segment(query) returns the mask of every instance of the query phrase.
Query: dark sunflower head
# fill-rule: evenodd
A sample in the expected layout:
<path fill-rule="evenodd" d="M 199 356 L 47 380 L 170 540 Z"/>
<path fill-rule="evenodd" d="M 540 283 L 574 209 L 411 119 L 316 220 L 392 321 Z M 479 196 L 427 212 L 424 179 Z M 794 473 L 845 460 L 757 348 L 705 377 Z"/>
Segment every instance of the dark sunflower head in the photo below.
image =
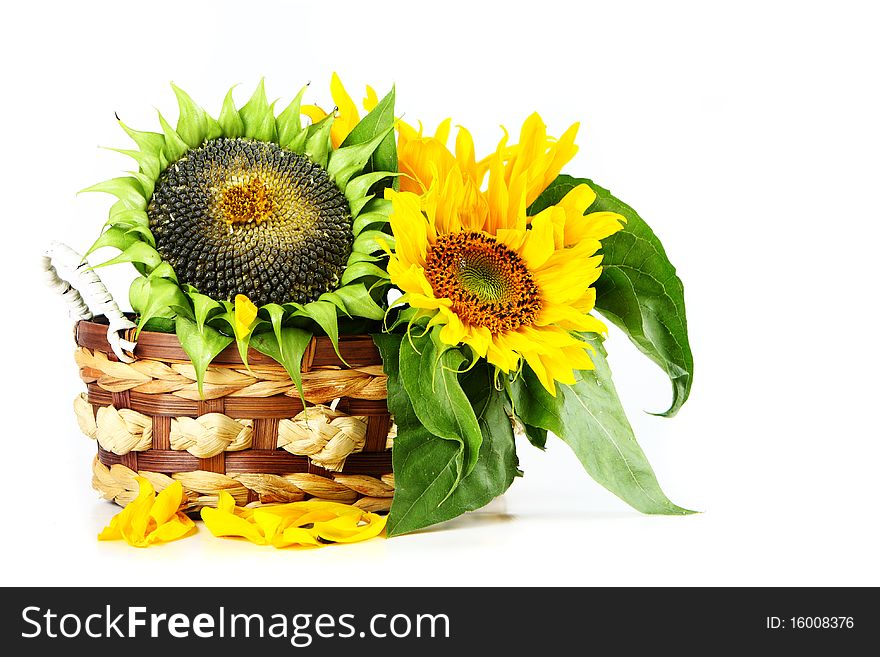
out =
<path fill-rule="evenodd" d="M 390 204 L 371 190 L 396 173 L 396 151 L 393 138 L 394 98 L 393 90 L 359 122 L 350 115 L 334 131 L 334 115 L 317 116 L 314 106 L 307 111 L 313 123 L 304 125 L 301 101 L 305 87 L 277 117 L 261 82 L 247 104 L 237 109 L 230 90 L 216 120 L 175 86 L 180 113 L 176 128 L 159 115 L 162 133 L 136 131 L 121 123 L 139 148 L 123 152 L 138 161 L 138 171 L 88 188 L 117 196 L 104 231 L 88 252 L 112 246 L 122 252 L 104 265 L 130 261 L 141 274 L 130 286 L 130 301 L 142 327 L 158 317 L 173 325 L 184 349 L 193 354 L 199 380 L 210 358 L 234 338 L 244 359 L 252 333 L 269 333 L 252 344 L 278 356 L 296 381 L 298 362 L 293 354 L 306 343 L 293 332 L 321 330 L 337 342 L 339 317 L 382 320 L 385 309 L 377 303 L 389 281 L 380 244 L 393 240 L 386 229 Z"/>
<path fill-rule="evenodd" d="M 180 281 L 213 298 L 231 300 L 238 294 L 244 294 L 257 304 L 314 301 L 337 286 L 350 254 L 353 239 L 351 214 L 348 201 L 324 169 L 305 156 L 281 148 L 277 144 L 241 138 L 217 138 L 187 152 L 161 174 L 147 209 L 151 231 L 155 237 L 157 251 L 173 268 Z"/>

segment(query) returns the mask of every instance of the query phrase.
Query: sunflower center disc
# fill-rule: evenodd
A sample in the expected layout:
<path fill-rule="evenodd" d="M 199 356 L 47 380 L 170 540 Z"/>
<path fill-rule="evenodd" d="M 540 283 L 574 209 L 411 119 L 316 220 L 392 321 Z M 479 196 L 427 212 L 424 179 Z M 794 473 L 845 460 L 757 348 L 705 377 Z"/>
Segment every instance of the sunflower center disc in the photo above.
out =
<path fill-rule="evenodd" d="M 540 295 L 532 275 L 518 254 L 488 235 L 475 232 L 459 232 L 440 236 L 427 253 L 426 276 L 437 298 L 449 298 L 452 302 L 452 309 L 466 325 L 487 327 L 493 334 L 515 329 L 533 323 L 541 308 Z"/>
<path fill-rule="evenodd" d="M 232 186 L 222 192 L 219 204 L 225 220 L 230 224 L 237 224 L 253 222 L 259 223 L 267 218 L 273 210 L 272 202 L 267 189 L 261 179 L 255 178 L 246 183 Z"/>
<path fill-rule="evenodd" d="M 208 141 L 169 166 L 160 177 L 147 210 L 158 252 L 173 268 L 180 283 L 194 286 L 198 291 L 213 298 L 231 300 L 238 294 L 244 294 L 257 304 L 313 301 L 336 286 L 352 249 L 351 214 L 346 198 L 323 169 L 304 156 L 283 150 L 276 144 L 240 138 L 222 138 Z"/>

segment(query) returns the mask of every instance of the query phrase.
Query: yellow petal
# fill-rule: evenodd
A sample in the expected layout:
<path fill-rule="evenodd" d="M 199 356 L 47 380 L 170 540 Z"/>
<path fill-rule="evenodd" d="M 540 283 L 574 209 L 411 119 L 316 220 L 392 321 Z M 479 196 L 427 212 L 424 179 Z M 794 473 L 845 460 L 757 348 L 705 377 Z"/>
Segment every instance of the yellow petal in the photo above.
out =
<path fill-rule="evenodd" d="M 402 266 L 407 268 L 413 265 L 424 266 L 428 247 L 427 230 L 427 220 L 421 211 L 419 198 L 415 194 L 407 193 L 394 194 L 392 201 L 392 211 L 389 218 L 390 225 L 395 239 L 395 253 Z"/>
<path fill-rule="evenodd" d="M 534 352 L 526 352 L 522 354 L 528 364 L 534 372 L 542 385 L 552 396 L 556 397 L 556 389 L 553 379 L 548 372 L 542 360 L 538 354 Z"/>
<path fill-rule="evenodd" d="M 555 251 L 554 227 L 551 217 L 551 213 L 543 212 L 533 218 L 531 230 L 527 231 L 522 247 L 519 252 L 530 270 L 534 271 L 543 266 Z"/>
<path fill-rule="evenodd" d="M 138 496 L 113 518 L 108 526 L 98 536 L 98 540 L 115 540 L 122 539 L 134 547 L 146 547 L 156 543 L 173 541 L 193 533 L 195 525 L 185 514 L 177 512 L 183 497 L 183 490 L 180 482 L 174 482 L 157 496 L 150 482 L 138 476 L 137 481 L 139 488 Z"/>
<path fill-rule="evenodd" d="M 587 209 L 595 202 L 596 197 L 595 193 L 587 184 L 583 183 L 576 186 L 568 192 L 558 204 L 565 209 L 567 213 L 583 216 Z"/>
<path fill-rule="evenodd" d="M 486 229 L 491 235 L 502 229 L 517 229 L 521 227 L 507 224 L 508 218 L 509 195 L 503 167 L 500 156 L 496 155 L 489 164 L 489 178 L 487 194 L 489 205 L 489 221 Z"/>
<path fill-rule="evenodd" d="M 603 211 L 591 213 L 574 219 L 569 219 L 566 223 L 565 239 L 566 245 L 572 245 L 584 240 L 602 240 L 621 230 L 626 220 L 622 215 L 616 213 Z"/>
<path fill-rule="evenodd" d="M 235 511 L 236 507 L 235 499 L 227 491 L 221 490 L 218 495 L 218 500 L 217 509 L 227 513 L 232 513 Z"/>
<path fill-rule="evenodd" d="M 337 113 L 331 128 L 331 141 L 334 147 L 338 148 L 358 123 L 360 119 L 356 105 L 344 87 L 338 75 L 334 72 L 331 78 L 331 95 L 337 107 Z"/>
<path fill-rule="evenodd" d="M 254 509 L 253 522 L 259 529 L 261 534 L 266 542 L 271 542 L 281 527 L 284 519 L 281 515 L 269 511 L 263 508 Z"/>
<path fill-rule="evenodd" d="M 388 270 L 392 283 L 402 291 L 421 295 L 429 297 L 433 297 L 433 291 L 425 276 L 424 270 L 422 266 L 417 264 L 404 268 L 397 258 L 395 257 L 389 259 Z"/>
<path fill-rule="evenodd" d="M 182 513 L 175 513 L 174 515 L 148 535 L 147 539 L 149 543 L 169 542 L 183 538 L 191 534 L 196 532 L 196 526 L 192 519 Z"/>
<path fill-rule="evenodd" d="M 295 546 L 308 547 L 320 547 L 323 545 L 314 534 L 313 530 L 296 527 L 290 527 L 285 529 L 273 538 L 272 545 L 277 548 L 283 548 Z"/>
<path fill-rule="evenodd" d="M 456 141 L 456 160 L 463 170 L 478 187 L 481 183 L 481 179 L 478 179 L 478 173 L 475 155 L 475 151 L 473 139 L 470 132 L 463 127 L 459 126 Z"/>
<path fill-rule="evenodd" d="M 477 355 L 482 358 L 486 358 L 489 346 L 492 340 L 492 336 L 489 330 L 485 327 L 471 327 L 469 332 L 464 338 L 464 342 L 473 348 Z"/>
<path fill-rule="evenodd" d="M 340 543 L 352 543 L 366 540 L 377 536 L 384 530 L 388 517 L 366 512 L 359 518 L 348 517 L 333 521 L 321 523 L 315 527 L 317 533 L 322 539 Z"/>
<path fill-rule="evenodd" d="M 508 334 L 502 335 L 493 335 L 491 341 L 488 345 L 486 356 L 487 361 L 504 372 L 509 372 L 517 370 L 520 362 L 520 356 L 509 344 L 506 338 Z"/>
<path fill-rule="evenodd" d="M 579 123 L 575 123 L 566 130 L 556 143 L 551 146 L 548 153 L 548 158 L 544 159 L 539 166 L 533 167 L 530 173 L 530 186 L 526 203 L 531 204 L 559 174 L 564 166 L 577 154 L 578 148 L 574 143 L 579 127 Z"/>
<path fill-rule="evenodd" d="M 542 119 L 537 113 L 533 113 L 526 120 L 521 128 L 519 141 L 507 167 L 506 176 L 508 182 L 522 175 L 535 176 L 529 171 L 537 165 L 539 156 L 544 154 L 547 142 L 546 127 Z"/>
<path fill-rule="evenodd" d="M 243 337 L 249 334 L 257 317 L 258 309 L 256 305 L 245 295 L 241 294 L 236 294 L 234 302 L 235 328 L 235 332 L 238 337 Z"/>
<path fill-rule="evenodd" d="M 265 538 L 255 524 L 232 513 L 208 507 L 204 507 L 201 511 L 201 517 L 205 525 L 215 537 L 237 537 L 244 538 L 258 545 L 266 544 Z"/>
<path fill-rule="evenodd" d="M 363 105 L 364 109 L 368 112 L 375 108 L 378 103 L 378 97 L 376 91 L 370 85 L 366 85 L 366 95 L 363 101 Z"/>
<path fill-rule="evenodd" d="M 455 346 L 459 345 L 467 333 L 467 329 L 462 323 L 456 314 L 445 308 L 441 308 L 441 313 L 445 314 L 447 318 L 447 322 L 441 331 L 439 336 L 442 342 L 448 345 Z"/>
<path fill-rule="evenodd" d="M 455 158 L 442 142 L 433 138 L 416 138 L 404 142 L 399 148 L 398 152 L 400 177 L 400 191 L 405 192 L 424 193 L 436 179 L 442 184 L 446 176 L 455 164 Z"/>
<path fill-rule="evenodd" d="M 434 139 L 441 143 L 445 145 L 448 141 L 451 125 L 451 118 L 445 118 L 439 125 L 435 132 Z"/>
<path fill-rule="evenodd" d="M 315 124 L 327 117 L 327 112 L 315 105 L 301 105 L 301 113 L 309 118 L 313 124 Z"/>
<path fill-rule="evenodd" d="M 180 507 L 183 497 L 183 488 L 180 481 L 174 481 L 156 496 L 155 500 L 149 513 L 159 526 L 160 525 L 172 518 L 177 512 Z"/>

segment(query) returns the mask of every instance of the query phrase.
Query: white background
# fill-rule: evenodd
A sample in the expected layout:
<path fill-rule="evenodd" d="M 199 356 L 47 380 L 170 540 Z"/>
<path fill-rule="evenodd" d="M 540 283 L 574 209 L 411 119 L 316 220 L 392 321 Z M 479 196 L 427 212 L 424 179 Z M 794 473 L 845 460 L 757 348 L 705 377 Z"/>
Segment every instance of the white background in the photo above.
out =
<path fill-rule="evenodd" d="M 536 3 L 421 3 L 165 2 L 15 3 L 6 7 L 0 40 L 3 77 L 0 218 L 2 411 L 0 576 L 3 584 L 228 584 L 232 585 L 459 584 L 878 585 L 877 269 L 879 124 L 877 15 L 871 2 L 750 2 L 544 2 Z M 312 100 L 329 105 L 329 74 L 335 69 L 355 94 L 368 82 L 383 93 L 396 81 L 399 113 L 432 127 L 447 115 L 471 129 L 483 154 L 496 144 L 502 124 L 515 131 L 528 113 L 538 109 L 554 134 L 581 120 L 580 153 L 566 171 L 594 178 L 638 210 L 659 234 L 684 281 L 696 372 L 693 395 L 678 417 L 667 421 L 642 412 L 663 410 L 670 394 L 663 374 L 614 331 L 608 346 L 619 392 L 662 484 L 673 501 L 705 513 L 685 518 L 642 517 L 588 479 L 567 446 L 554 440 L 545 454 L 523 444 L 519 452 L 526 475 L 487 510 L 417 535 L 312 551 L 281 551 L 212 538 L 203 528 L 197 537 L 144 551 L 94 540 L 117 507 L 98 501 L 89 484 L 94 443 L 79 435 L 70 402 L 80 390 L 66 309 L 41 286 L 36 261 L 50 238 L 84 250 L 98 233 L 112 199 L 76 191 L 127 169 L 129 161 L 97 146 L 130 147 L 113 114 L 137 128 L 157 129 L 154 106 L 176 119 L 172 79 L 215 113 L 229 85 L 240 82 L 239 103 L 265 75 L 270 96 L 286 100 L 310 79 Z M 125 297 L 124 274 L 114 288 Z"/>

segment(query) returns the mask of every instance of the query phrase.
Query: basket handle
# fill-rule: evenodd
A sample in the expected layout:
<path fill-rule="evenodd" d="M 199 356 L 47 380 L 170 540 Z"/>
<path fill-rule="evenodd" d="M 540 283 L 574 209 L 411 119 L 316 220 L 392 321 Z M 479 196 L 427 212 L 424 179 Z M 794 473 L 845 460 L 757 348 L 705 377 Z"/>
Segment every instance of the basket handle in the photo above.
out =
<path fill-rule="evenodd" d="M 75 320 L 90 319 L 94 316 L 92 310 L 107 317 L 109 323 L 107 339 L 114 353 L 121 362 L 130 363 L 135 361 L 135 357 L 131 354 L 137 343 L 124 338 L 122 333 L 137 327 L 132 321 L 125 317 L 96 272 L 81 255 L 63 243 L 52 241 L 42 257 L 42 268 L 45 273 L 47 284 L 67 302 L 71 318 Z"/>

